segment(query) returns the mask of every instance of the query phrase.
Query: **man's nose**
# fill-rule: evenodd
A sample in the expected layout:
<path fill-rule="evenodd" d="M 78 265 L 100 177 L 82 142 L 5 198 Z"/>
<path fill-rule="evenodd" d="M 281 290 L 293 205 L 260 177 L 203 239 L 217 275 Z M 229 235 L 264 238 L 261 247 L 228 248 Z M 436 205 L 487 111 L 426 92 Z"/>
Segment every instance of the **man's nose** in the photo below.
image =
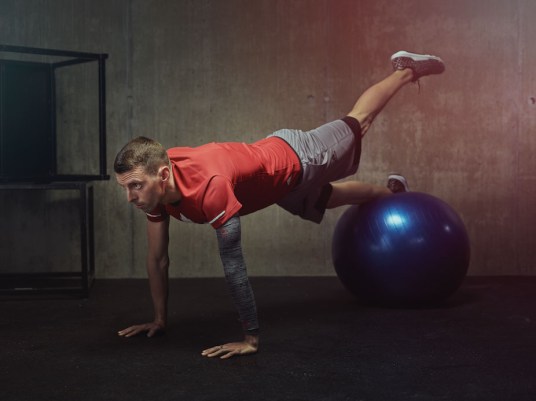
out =
<path fill-rule="evenodd" d="M 134 194 L 129 190 L 127 190 L 127 196 L 128 202 L 132 202 L 136 200 L 136 198 Z"/>

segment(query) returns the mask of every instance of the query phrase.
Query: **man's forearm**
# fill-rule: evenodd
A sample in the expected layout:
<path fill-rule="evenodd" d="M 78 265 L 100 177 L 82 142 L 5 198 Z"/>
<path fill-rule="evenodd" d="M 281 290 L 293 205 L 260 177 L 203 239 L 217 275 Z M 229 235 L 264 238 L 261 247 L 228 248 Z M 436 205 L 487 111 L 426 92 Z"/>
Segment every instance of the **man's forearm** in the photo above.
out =
<path fill-rule="evenodd" d="M 230 220 L 217 230 L 217 234 L 220 252 L 220 256 L 223 264 L 225 276 L 234 302 L 239 314 L 245 334 L 255 336 L 259 328 L 257 313 L 254 295 L 248 279 L 245 262 L 243 256 L 241 246 L 241 233 L 240 220 L 238 216 L 234 216 Z"/>
<path fill-rule="evenodd" d="M 155 322 L 163 325 L 164 327 L 167 323 L 167 313 L 168 291 L 168 273 L 169 261 L 167 258 L 163 260 L 154 260 L 148 259 L 147 266 L 151 294 L 154 308 L 154 318 Z"/>

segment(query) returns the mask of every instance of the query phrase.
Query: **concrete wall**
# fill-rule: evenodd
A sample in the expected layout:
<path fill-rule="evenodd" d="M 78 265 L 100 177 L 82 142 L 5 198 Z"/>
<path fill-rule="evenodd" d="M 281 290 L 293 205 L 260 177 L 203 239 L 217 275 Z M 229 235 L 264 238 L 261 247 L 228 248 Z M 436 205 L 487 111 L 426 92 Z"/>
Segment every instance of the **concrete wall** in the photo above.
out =
<path fill-rule="evenodd" d="M 470 275 L 535 274 L 536 212 L 536 134 L 536 49 L 531 46 L 536 30 L 532 21 L 536 16 L 536 3 L 530 0 L 400 0 L 314 0 L 144 1 L 60 0 L 52 2 L 24 0 L 0 0 L 0 35 L 2 43 L 108 53 L 108 158 L 110 165 L 117 150 L 131 137 L 148 134 L 168 146 L 193 146 L 212 141 L 252 141 L 282 127 L 309 129 L 346 114 L 364 88 L 390 73 L 389 56 L 397 50 L 438 53 L 447 62 L 447 73 L 405 88 L 384 110 L 365 139 L 362 163 L 356 178 L 384 184 L 387 173 L 395 169 L 407 175 L 414 190 L 429 192 L 449 202 L 465 220 L 472 240 Z M 330 252 L 332 230 L 342 210 L 328 212 L 321 226 L 304 222 L 273 206 L 243 220 L 244 249 L 251 275 L 333 275 Z M 129 207 L 114 181 L 96 184 L 97 271 L 99 277 L 144 277 L 145 216 Z M 172 276 L 221 276 L 215 238 L 212 228 L 173 222 L 171 228 Z M 3 199 L 3 213 L 18 209 Z M 21 235 L 12 223 L 9 228 L 10 237 Z M 4 246 L 2 255 L 13 252 Z"/>

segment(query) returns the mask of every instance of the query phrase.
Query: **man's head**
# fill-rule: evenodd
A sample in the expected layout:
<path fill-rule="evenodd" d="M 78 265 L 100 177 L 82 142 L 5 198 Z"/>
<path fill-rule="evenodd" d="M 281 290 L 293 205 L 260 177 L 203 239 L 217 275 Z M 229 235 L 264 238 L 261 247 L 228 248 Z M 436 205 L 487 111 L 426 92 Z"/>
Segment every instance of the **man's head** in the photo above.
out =
<path fill-rule="evenodd" d="M 170 179 L 171 173 L 170 166 L 170 162 L 165 149 L 162 145 L 151 139 L 143 137 L 139 137 L 130 141 L 120 150 L 115 159 L 114 166 L 117 182 L 126 190 L 128 201 L 134 204 L 145 212 L 149 212 L 161 203 L 166 192 L 166 186 Z"/>
<path fill-rule="evenodd" d="M 151 175 L 156 175 L 160 167 L 164 165 L 169 166 L 169 159 L 165 148 L 159 143 L 149 138 L 143 137 L 137 137 L 128 142 L 119 152 L 116 156 L 114 163 L 114 170 L 116 174 L 122 174 L 138 167 L 142 167 L 145 173 Z"/>

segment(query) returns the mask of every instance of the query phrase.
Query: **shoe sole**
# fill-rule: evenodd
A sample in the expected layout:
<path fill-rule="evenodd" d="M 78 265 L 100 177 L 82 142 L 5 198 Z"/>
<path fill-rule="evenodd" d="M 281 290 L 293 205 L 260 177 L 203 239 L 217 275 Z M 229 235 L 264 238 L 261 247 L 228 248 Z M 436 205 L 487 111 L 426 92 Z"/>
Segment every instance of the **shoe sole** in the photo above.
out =
<path fill-rule="evenodd" d="M 401 183 L 404 187 L 406 192 L 410 192 L 409 185 L 406 178 L 403 176 L 396 173 L 391 173 L 388 177 L 388 181 L 392 179 L 396 180 Z"/>
<path fill-rule="evenodd" d="M 442 64 L 444 64 L 442 59 L 436 56 L 431 55 L 427 55 L 412 53 L 405 51 L 399 51 L 391 56 L 391 60 L 393 60 L 397 58 L 410 58 L 415 61 L 420 61 L 435 60 L 441 63 Z"/>

